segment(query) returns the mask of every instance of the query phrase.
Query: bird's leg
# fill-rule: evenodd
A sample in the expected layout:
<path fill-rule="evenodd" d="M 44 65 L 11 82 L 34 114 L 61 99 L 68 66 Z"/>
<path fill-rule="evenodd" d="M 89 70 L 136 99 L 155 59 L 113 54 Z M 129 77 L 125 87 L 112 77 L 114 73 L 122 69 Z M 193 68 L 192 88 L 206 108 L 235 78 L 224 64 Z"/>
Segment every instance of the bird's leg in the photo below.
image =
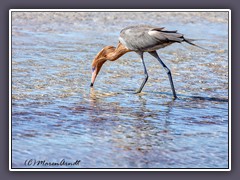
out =
<path fill-rule="evenodd" d="M 140 55 L 144 68 L 144 74 L 145 78 L 142 83 L 139 89 L 138 88 L 138 92 L 137 90 L 136 93 L 140 93 L 142 90 L 148 79 L 148 75 L 146 67 L 144 61 L 143 56 L 143 52 L 136 52 Z"/>
<path fill-rule="evenodd" d="M 150 54 L 158 60 L 163 67 L 167 73 L 170 83 L 173 94 L 173 98 L 176 99 L 177 97 L 174 86 L 171 73 L 170 69 L 165 65 L 158 55 L 156 51 L 153 51 L 148 53 Z"/>

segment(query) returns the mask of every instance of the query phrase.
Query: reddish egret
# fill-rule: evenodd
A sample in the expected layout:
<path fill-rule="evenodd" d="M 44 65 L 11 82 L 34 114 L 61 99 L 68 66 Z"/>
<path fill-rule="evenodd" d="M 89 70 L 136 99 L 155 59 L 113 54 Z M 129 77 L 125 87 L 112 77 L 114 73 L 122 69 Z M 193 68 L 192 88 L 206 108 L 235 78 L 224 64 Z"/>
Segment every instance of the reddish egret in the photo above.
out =
<path fill-rule="evenodd" d="M 181 34 L 176 31 L 169 31 L 162 27 L 162 28 L 146 25 L 140 25 L 136 26 L 130 26 L 123 29 L 120 34 L 118 46 L 117 47 L 111 46 L 107 46 L 102 49 L 96 56 L 93 61 L 92 66 L 92 72 L 91 87 L 92 87 L 97 76 L 102 66 L 107 60 L 114 61 L 126 53 L 132 51 L 136 52 L 141 58 L 144 69 L 145 78 L 140 87 L 136 93 L 140 93 L 148 79 L 148 75 L 146 67 L 144 62 L 143 53 L 147 52 L 157 59 L 163 67 L 167 73 L 170 83 L 174 99 L 178 98 L 177 97 L 174 86 L 170 69 L 166 66 L 157 54 L 156 50 L 163 48 L 177 42 L 178 43 L 185 42 L 195 46 L 198 46 L 190 42 L 194 40 L 184 38 L 183 34 Z"/>

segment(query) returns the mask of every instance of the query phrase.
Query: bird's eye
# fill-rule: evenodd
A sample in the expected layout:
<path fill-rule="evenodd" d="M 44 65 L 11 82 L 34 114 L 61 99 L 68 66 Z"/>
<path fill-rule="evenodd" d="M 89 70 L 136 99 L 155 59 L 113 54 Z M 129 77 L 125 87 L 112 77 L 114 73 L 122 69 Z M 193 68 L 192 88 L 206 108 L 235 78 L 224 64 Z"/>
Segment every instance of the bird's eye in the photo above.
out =
<path fill-rule="evenodd" d="M 96 71 L 95 70 L 95 67 L 92 67 L 92 72 Z"/>

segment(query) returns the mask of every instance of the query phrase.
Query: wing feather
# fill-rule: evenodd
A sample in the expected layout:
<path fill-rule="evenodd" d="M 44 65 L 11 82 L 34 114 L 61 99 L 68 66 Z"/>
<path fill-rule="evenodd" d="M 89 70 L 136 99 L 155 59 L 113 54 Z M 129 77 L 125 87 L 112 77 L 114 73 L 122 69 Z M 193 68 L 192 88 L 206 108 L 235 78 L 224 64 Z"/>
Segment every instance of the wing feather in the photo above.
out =
<path fill-rule="evenodd" d="M 179 42 L 179 43 L 183 41 L 184 40 L 183 35 L 183 34 L 177 33 L 177 31 L 160 30 L 158 29 L 157 31 L 156 28 L 153 29 L 152 29 L 147 33 L 151 36 L 152 36 L 162 42 L 164 40 L 170 42 Z"/>
<path fill-rule="evenodd" d="M 120 34 L 119 41 L 125 46 L 129 49 L 135 51 L 151 51 L 159 49 L 164 47 L 175 42 L 182 42 L 184 39 L 182 34 L 178 33 L 176 32 L 178 31 L 171 31 L 167 30 L 163 27 L 159 27 L 161 28 L 145 25 L 142 25 L 138 26 L 131 26 L 123 29 Z"/>

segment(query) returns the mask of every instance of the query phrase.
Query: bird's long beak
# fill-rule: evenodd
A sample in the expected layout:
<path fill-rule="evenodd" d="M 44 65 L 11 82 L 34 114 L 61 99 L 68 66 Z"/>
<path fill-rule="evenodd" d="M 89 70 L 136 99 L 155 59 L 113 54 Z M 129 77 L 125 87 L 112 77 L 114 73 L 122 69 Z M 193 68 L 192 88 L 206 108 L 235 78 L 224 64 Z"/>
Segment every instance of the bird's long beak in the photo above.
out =
<path fill-rule="evenodd" d="M 96 67 L 94 67 L 92 68 L 92 72 L 91 85 L 89 86 L 93 87 L 95 80 L 102 66 L 106 61 L 107 60 L 102 60 L 104 61 L 99 62 Z"/>
<path fill-rule="evenodd" d="M 92 68 L 92 75 L 90 88 L 91 86 L 92 88 L 95 81 L 97 75 L 96 70 L 96 68 Z"/>

